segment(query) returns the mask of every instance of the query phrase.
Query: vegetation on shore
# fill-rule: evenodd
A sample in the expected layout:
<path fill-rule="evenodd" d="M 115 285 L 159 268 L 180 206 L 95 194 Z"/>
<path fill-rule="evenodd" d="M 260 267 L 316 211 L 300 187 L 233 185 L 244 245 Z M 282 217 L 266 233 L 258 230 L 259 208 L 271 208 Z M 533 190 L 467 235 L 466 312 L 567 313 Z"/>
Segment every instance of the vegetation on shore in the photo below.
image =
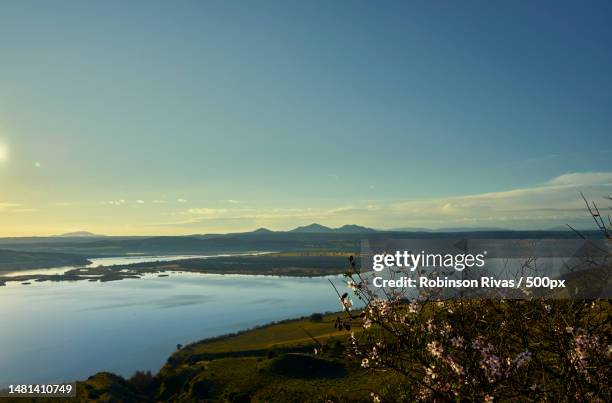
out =
<path fill-rule="evenodd" d="M 0 272 L 28 269 L 68 266 L 73 265 L 85 265 L 91 263 L 88 259 L 79 255 L 65 253 L 45 252 L 13 251 L 13 250 L 0 249 Z"/>

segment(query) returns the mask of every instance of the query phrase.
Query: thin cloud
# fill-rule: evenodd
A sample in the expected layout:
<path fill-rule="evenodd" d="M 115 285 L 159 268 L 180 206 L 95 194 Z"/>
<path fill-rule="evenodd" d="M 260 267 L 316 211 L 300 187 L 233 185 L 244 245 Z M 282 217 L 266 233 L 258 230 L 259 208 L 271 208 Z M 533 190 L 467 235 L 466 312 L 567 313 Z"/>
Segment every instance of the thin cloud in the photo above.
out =
<path fill-rule="evenodd" d="M 212 217 L 219 217 L 227 213 L 228 213 L 229 210 L 225 209 L 203 208 L 193 208 L 186 211 L 190 214 Z"/>
<path fill-rule="evenodd" d="M 103 202 L 102 203 L 102 204 L 116 206 L 124 205 L 127 202 L 123 199 L 118 199 L 120 200 L 114 200 Z"/>
<path fill-rule="evenodd" d="M 549 181 L 548 184 L 552 186 L 580 186 L 597 185 L 608 186 L 612 185 L 612 172 L 588 172 L 586 173 L 569 173 L 561 175 Z"/>
<path fill-rule="evenodd" d="M 0 210 L 3 210 L 18 207 L 22 205 L 20 204 L 12 203 L 0 202 Z"/>
<path fill-rule="evenodd" d="M 583 202 L 578 193 L 583 192 L 594 197 L 606 196 L 612 189 L 612 172 L 601 172 L 599 173 L 571 173 L 558 176 L 539 186 L 478 194 L 435 199 L 402 202 L 392 205 L 390 209 L 394 216 L 403 216 L 417 220 L 429 222 L 439 221 L 443 224 L 468 221 L 483 222 L 503 221 L 503 222 L 536 220 L 563 223 L 564 220 L 585 218 Z"/>
<path fill-rule="evenodd" d="M 390 203 L 355 202 L 357 204 L 325 208 L 312 207 L 304 208 L 275 208 L 259 209 L 234 207 L 226 208 L 199 207 L 177 212 L 177 216 L 188 216 L 175 225 L 204 226 L 215 224 L 215 230 L 221 230 L 224 224 L 233 229 L 239 222 L 274 228 L 289 228 L 314 222 L 334 226 L 352 223 L 378 228 L 393 228 L 403 226 L 424 226 L 434 228 L 460 226 L 500 226 L 517 229 L 544 228 L 578 222 L 586 224 L 589 218 L 579 194 L 583 192 L 589 197 L 606 197 L 612 190 L 612 172 L 593 173 L 569 173 L 558 176 L 537 186 L 494 192 L 427 199 L 398 201 Z"/>

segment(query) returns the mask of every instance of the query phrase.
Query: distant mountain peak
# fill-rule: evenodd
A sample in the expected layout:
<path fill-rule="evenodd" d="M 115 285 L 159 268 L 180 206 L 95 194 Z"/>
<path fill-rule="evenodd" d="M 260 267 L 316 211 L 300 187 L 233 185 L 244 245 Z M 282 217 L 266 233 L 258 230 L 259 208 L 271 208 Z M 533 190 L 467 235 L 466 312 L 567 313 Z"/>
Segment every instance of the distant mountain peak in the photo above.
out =
<path fill-rule="evenodd" d="M 334 231 L 330 228 L 316 223 L 312 223 L 312 224 L 304 226 L 300 226 L 290 231 L 291 232 L 304 232 L 315 233 L 330 232 Z"/>
<path fill-rule="evenodd" d="M 376 232 L 376 230 L 371 228 L 353 224 L 347 224 L 334 230 L 335 232 L 348 233 L 363 233 Z"/>
<path fill-rule="evenodd" d="M 100 237 L 104 235 L 100 235 L 96 234 L 86 231 L 76 231 L 72 232 L 66 233 L 59 235 L 56 236 L 60 237 Z"/>
<path fill-rule="evenodd" d="M 262 227 L 257 229 L 253 231 L 251 232 L 253 233 L 270 233 L 274 232 L 269 229 Z"/>
<path fill-rule="evenodd" d="M 332 228 L 315 223 L 312 224 L 298 227 L 289 232 L 308 233 L 358 233 L 375 232 L 376 230 L 369 228 L 353 224 L 348 224 L 338 228 L 332 229 Z"/>

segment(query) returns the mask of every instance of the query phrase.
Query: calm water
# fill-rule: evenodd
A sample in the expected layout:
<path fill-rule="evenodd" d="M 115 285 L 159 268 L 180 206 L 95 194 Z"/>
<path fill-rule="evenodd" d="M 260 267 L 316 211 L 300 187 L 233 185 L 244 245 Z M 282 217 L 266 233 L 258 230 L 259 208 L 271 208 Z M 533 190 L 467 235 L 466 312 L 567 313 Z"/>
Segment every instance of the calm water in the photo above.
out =
<path fill-rule="evenodd" d="M 27 286 L 11 282 L 0 288 L 0 387 L 11 383 L 80 380 L 98 371 L 105 370 L 128 376 L 138 369 L 158 370 L 176 347 L 177 343 L 186 344 L 204 338 L 240 330 L 271 321 L 339 309 L 337 297 L 326 278 L 295 278 L 263 276 L 198 274 L 179 273 L 164 277 L 149 275 L 141 279 L 129 279 L 105 283 L 81 281 L 77 282 L 37 283 Z M 331 277 L 339 287 L 345 287 L 342 277 Z"/>

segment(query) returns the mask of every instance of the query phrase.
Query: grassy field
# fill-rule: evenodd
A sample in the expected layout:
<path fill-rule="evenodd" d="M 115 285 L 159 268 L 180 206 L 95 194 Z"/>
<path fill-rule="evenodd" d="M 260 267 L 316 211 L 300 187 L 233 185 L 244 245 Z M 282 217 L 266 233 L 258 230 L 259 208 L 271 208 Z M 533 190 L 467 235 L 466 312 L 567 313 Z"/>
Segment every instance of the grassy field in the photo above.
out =
<path fill-rule="evenodd" d="M 163 380 L 158 389 L 158 398 L 174 401 L 189 401 L 202 399 L 202 401 L 269 402 L 370 401 L 370 391 L 380 389 L 387 382 L 401 381 L 392 373 L 366 371 L 353 363 L 349 363 L 340 355 L 328 354 L 324 357 L 313 354 L 313 349 L 323 345 L 332 350 L 348 337 L 348 332 L 334 329 L 333 322 L 339 314 L 328 314 L 319 319 L 303 318 L 274 324 L 231 335 L 201 341 L 185 347 L 175 353 L 160 372 L 160 376 Z"/>
<path fill-rule="evenodd" d="M 314 321 L 309 318 L 285 321 L 232 335 L 205 340 L 188 346 L 174 354 L 173 358 L 182 363 L 187 358 L 193 358 L 194 356 L 239 353 L 250 355 L 263 351 L 279 349 L 287 349 L 317 345 L 312 336 L 321 344 L 338 337 L 346 338 L 347 332 L 338 330 L 333 327 L 333 322 L 339 314 L 327 314 L 319 321 Z"/>
<path fill-rule="evenodd" d="M 190 380 L 187 387 L 180 390 L 173 390 L 162 385 L 160 397 L 171 400 L 184 401 L 207 399 L 214 401 L 254 402 L 284 402 L 371 401 L 370 391 L 378 389 L 386 382 L 395 382 L 395 376 L 388 373 L 371 373 L 352 365 L 347 365 L 343 360 L 330 358 L 319 358 L 311 355 L 296 353 L 290 353 L 271 358 L 244 357 L 240 358 L 228 358 L 201 363 L 195 376 L 187 376 Z M 190 366 L 166 373 L 166 379 L 172 379 L 188 373 Z"/>

